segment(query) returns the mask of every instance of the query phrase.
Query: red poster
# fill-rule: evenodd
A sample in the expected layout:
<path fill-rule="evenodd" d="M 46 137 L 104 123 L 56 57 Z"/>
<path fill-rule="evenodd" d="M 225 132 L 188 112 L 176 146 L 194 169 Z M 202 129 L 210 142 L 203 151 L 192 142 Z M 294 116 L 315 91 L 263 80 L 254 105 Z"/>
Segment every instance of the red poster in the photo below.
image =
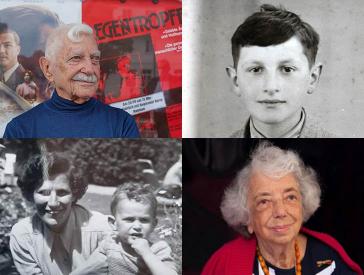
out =
<path fill-rule="evenodd" d="M 181 111 L 182 105 L 182 5 L 180 0 L 163 0 L 155 1 L 149 0 L 127 1 L 113 0 L 106 1 L 100 0 L 85 0 L 82 5 L 82 21 L 92 27 L 96 34 L 101 52 L 101 79 L 97 96 L 100 100 L 110 105 L 124 109 L 135 117 L 142 137 L 181 137 L 182 119 Z"/>

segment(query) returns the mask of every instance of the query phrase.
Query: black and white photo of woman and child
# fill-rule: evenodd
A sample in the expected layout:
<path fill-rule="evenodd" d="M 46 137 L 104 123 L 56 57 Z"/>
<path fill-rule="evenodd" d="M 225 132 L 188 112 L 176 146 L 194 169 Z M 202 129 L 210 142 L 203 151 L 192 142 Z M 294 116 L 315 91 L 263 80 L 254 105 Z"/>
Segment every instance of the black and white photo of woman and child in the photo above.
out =
<path fill-rule="evenodd" d="M 182 174 L 181 141 L 155 139 L 145 140 L 97 139 L 48 139 L 46 140 L 0 140 L 0 274 L 177 274 L 181 274 L 182 252 Z"/>
<path fill-rule="evenodd" d="M 364 141 L 360 139 L 308 139 L 304 140 L 288 139 L 255 140 L 245 139 L 184 139 L 183 144 L 183 200 L 184 204 L 183 223 L 183 274 L 191 275 L 258 274 L 363 274 L 364 258 L 363 248 L 364 216 L 364 192 L 362 167 L 364 162 Z"/>

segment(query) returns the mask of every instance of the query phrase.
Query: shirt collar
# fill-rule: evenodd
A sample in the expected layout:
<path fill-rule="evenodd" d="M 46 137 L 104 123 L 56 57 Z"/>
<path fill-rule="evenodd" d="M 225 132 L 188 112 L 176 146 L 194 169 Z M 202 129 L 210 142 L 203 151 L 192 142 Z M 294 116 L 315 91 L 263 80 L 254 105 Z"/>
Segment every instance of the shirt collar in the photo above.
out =
<path fill-rule="evenodd" d="M 291 129 L 287 132 L 278 138 L 299 138 L 301 134 L 303 128 L 305 124 L 306 118 L 306 114 L 304 108 L 302 108 L 301 112 L 301 116 L 299 122 Z M 270 138 L 268 137 L 263 135 L 255 126 L 251 118 L 251 116 L 249 120 L 250 136 L 252 138 Z"/>
<path fill-rule="evenodd" d="M 8 80 L 14 71 L 16 70 L 19 65 L 19 64 L 17 61 L 16 64 L 8 70 L 4 72 L 4 78 L 5 82 L 8 81 Z"/>
<path fill-rule="evenodd" d="M 63 230 L 60 234 L 60 237 L 62 241 L 64 246 L 66 249 L 69 254 L 70 252 L 71 245 L 72 243 L 72 239 L 75 228 L 75 223 L 76 225 L 75 218 L 75 214 L 73 208 L 72 209 L 70 215 L 65 226 Z M 44 237 L 47 243 L 50 250 L 50 253 L 52 253 L 53 244 L 55 233 L 52 231 L 44 224 Z"/>

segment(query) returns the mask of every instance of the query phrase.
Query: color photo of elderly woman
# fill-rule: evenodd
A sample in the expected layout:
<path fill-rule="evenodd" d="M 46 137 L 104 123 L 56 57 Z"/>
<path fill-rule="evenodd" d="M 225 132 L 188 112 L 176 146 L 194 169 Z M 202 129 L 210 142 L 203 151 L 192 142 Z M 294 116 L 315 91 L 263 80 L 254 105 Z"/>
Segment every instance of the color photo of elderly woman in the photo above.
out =
<path fill-rule="evenodd" d="M 331 236 L 308 229 L 303 224 L 310 218 L 320 205 L 321 190 L 314 170 L 305 164 L 295 151 L 281 149 L 268 142 L 261 142 L 253 152 L 250 159 L 245 166 L 237 175 L 232 184 L 225 190 L 225 194 L 221 203 L 221 211 L 226 222 L 238 232 L 241 236 L 225 244 L 213 254 L 205 265 L 202 275 L 245 274 L 275 275 L 286 274 L 362 274 L 361 268 L 352 260 L 339 243 Z"/>

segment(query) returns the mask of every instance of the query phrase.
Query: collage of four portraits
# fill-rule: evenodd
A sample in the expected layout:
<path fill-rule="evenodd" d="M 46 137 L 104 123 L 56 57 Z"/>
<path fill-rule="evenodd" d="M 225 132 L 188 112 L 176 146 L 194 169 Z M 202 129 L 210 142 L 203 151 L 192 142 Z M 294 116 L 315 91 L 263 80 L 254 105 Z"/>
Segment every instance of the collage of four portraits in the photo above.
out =
<path fill-rule="evenodd" d="M 364 162 L 364 93 L 364 68 L 361 59 L 364 43 L 361 27 L 364 5 L 358 0 L 341 1 L 235 0 L 0 0 L 0 161 L 0 274 L 62 274 L 245 275 L 266 275 L 363 274 L 364 264 L 364 178 L 362 166 Z"/>

